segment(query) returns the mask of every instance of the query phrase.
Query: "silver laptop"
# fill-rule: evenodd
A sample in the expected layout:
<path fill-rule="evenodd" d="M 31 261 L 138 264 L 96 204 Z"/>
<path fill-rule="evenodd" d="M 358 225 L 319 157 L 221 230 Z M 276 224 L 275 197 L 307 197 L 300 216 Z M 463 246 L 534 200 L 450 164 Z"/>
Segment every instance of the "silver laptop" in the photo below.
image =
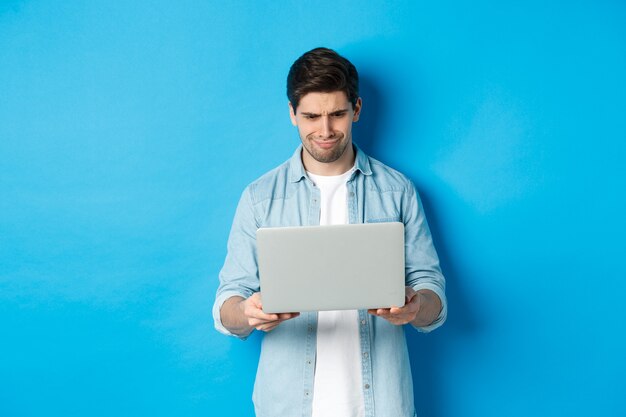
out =
<path fill-rule="evenodd" d="M 263 228 L 257 229 L 257 251 L 263 312 L 269 313 L 382 308 L 405 305 L 404 225 L 400 222 L 345 225 Z"/>

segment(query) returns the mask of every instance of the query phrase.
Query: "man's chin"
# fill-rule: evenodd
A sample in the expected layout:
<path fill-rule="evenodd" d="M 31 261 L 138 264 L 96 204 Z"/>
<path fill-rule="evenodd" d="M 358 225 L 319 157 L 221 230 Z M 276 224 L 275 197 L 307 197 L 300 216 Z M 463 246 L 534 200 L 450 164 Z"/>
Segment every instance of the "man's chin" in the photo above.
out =
<path fill-rule="evenodd" d="M 342 137 L 332 142 L 332 146 L 327 148 L 319 146 L 319 142 L 312 139 L 308 139 L 302 143 L 306 151 L 315 161 L 322 163 L 332 163 L 340 159 L 346 151 L 348 144 L 344 142 Z"/>
<path fill-rule="evenodd" d="M 332 149 L 325 152 L 317 152 L 311 156 L 319 162 L 326 163 L 331 163 L 336 161 L 340 159 L 343 154 L 343 152 L 339 152 L 338 150 Z"/>

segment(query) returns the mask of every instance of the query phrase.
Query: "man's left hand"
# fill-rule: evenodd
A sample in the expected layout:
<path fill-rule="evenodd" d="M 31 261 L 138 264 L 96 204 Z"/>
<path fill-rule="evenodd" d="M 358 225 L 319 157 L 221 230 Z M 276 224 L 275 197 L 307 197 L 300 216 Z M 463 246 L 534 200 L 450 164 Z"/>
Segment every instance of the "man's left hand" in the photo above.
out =
<path fill-rule="evenodd" d="M 408 285 L 405 289 L 406 301 L 404 307 L 397 307 L 373 309 L 368 310 L 368 313 L 383 318 L 396 325 L 402 325 L 410 323 L 418 327 L 423 327 L 428 325 L 436 320 L 441 310 L 441 302 L 439 298 L 433 291 L 427 290 L 422 290 L 416 291 Z"/>

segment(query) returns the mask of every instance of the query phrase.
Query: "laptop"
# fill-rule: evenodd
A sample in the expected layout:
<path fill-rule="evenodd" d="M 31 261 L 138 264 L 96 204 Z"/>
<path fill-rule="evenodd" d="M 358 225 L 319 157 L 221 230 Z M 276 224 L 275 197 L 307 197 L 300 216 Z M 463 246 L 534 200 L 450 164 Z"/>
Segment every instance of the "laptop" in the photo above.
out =
<path fill-rule="evenodd" d="M 257 250 L 261 297 L 264 312 L 270 313 L 383 308 L 405 305 L 404 224 L 399 222 L 362 224 L 264 228 L 257 229 Z"/>

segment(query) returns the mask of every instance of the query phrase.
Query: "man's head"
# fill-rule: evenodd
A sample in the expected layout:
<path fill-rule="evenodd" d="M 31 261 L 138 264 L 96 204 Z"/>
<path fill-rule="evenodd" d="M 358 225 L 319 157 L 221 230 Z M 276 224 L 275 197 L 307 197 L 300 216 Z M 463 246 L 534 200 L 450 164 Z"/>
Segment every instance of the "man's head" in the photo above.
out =
<path fill-rule="evenodd" d="M 357 70 L 352 63 L 329 48 L 316 48 L 300 56 L 291 66 L 287 80 L 287 96 L 294 110 L 299 106 L 301 98 L 309 92 L 325 92 L 344 91 L 354 111 L 359 95 L 358 76 Z"/>
<path fill-rule="evenodd" d="M 298 127 L 299 134 L 305 151 L 301 156 L 306 169 L 314 173 L 325 175 L 341 174 L 350 168 L 354 162 L 351 132 L 352 123 L 358 120 L 361 108 L 361 100 L 358 96 L 358 76 L 355 67 L 346 59 L 329 49 L 318 48 L 306 53 L 294 62 L 289 72 L 287 87 L 287 93 L 289 98 L 290 116 L 293 124 Z"/>

